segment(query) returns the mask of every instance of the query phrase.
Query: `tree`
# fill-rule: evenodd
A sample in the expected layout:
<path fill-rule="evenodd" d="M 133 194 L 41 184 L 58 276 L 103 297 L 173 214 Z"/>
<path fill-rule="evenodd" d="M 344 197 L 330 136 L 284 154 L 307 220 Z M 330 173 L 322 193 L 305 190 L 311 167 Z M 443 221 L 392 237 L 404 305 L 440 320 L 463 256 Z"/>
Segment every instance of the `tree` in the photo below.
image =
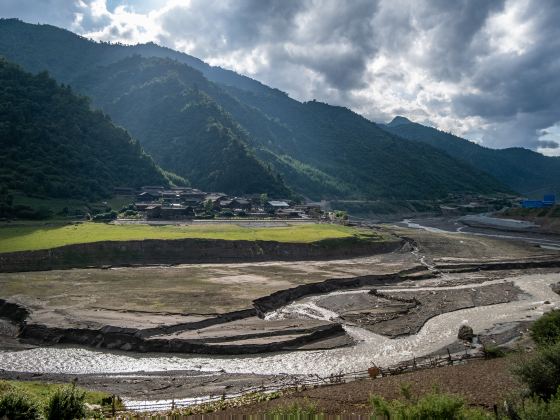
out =
<path fill-rule="evenodd" d="M 214 208 L 212 200 L 207 200 L 204 205 L 205 212 L 208 213 L 212 213 Z"/>
<path fill-rule="evenodd" d="M 269 200 L 268 194 L 266 193 L 262 193 L 260 196 L 260 204 L 264 206 L 265 205 L 266 205 Z"/>

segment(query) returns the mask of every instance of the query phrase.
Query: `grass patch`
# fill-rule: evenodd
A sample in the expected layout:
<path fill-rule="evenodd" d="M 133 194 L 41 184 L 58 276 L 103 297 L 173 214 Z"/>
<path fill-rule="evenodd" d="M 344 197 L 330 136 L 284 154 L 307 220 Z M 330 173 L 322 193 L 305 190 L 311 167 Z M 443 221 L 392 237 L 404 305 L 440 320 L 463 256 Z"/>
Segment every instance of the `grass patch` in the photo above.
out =
<path fill-rule="evenodd" d="M 358 240 L 373 241 L 381 241 L 382 237 L 367 231 L 345 226 L 326 224 L 292 225 L 279 227 L 249 227 L 227 224 L 217 224 L 178 226 L 120 225 L 115 225 L 96 223 L 82 223 L 61 226 L 39 225 L 29 225 L 13 226 L 0 228 L 0 253 L 53 248 L 69 244 L 88 243 L 103 241 L 119 241 L 153 239 L 179 239 L 188 238 L 253 241 L 257 240 L 298 243 L 310 243 L 329 239 L 354 238 Z"/>
<path fill-rule="evenodd" d="M 1 380 L 0 383 L 0 396 L 12 392 L 19 392 L 29 396 L 42 405 L 46 405 L 51 396 L 64 385 L 34 381 Z M 97 391 L 89 391 L 80 389 L 85 392 L 85 403 L 102 405 L 103 399 L 110 398 L 110 395 L 106 393 Z"/>

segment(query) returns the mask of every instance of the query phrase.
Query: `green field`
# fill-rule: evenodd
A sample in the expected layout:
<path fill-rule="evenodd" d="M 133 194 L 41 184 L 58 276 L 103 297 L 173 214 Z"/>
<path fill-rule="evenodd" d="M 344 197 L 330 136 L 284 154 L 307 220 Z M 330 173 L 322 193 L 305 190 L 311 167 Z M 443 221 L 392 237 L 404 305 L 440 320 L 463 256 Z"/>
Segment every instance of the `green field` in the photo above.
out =
<path fill-rule="evenodd" d="M 66 225 L 33 225 L 7 226 L 0 228 L 0 253 L 31 250 L 46 249 L 72 244 L 105 241 L 119 241 L 153 239 L 175 239 L 192 238 L 234 240 L 254 240 L 307 243 L 328 239 L 336 239 L 352 237 L 358 237 L 366 239 L 380 239 L 376 234 L 349 227 L 329 224 L 317 224 L 295 225 L 276 227 L 246 227 L 230 224 L 211 224 L 180 226 L 119 225 L 96 223 L 81 223 Z"/>

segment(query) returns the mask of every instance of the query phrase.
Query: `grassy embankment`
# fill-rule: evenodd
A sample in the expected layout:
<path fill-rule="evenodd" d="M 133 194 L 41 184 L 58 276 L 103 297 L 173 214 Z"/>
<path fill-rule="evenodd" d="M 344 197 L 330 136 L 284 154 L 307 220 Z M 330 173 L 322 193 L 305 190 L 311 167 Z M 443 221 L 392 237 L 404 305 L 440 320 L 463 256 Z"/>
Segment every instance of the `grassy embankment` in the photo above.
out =
<path fill-rule="evenodd" d="M 383 240 L 381 236 L 369 231 L 339 225 L 325 224 L 293 225 L 278 227 L 249 227 L 227 224 L 216 224 L 180 226 L 117 225 L 93 223 L 82 223 L 78 224 L 52 226 L 46 225 L 34 225 L 8 226 L 0 228 L 0 253 L 53 248 L 70 244 L 89 243 L 103 241 L 120 241 L 154 239 L 181 239 L 188 238 L 205 239 L 263 241 L 274 241 L 290 243 L 309 243 L 323 241 L 328 245 L 336 245 L 339 239 L 345 240 L 352 239 L 370 241 Z"/>
<path fill-rule="evenodd" d="M 51 395 L 59 388 L 64 385 L 58 384 L 35 381 L 0 380 L 0 396 L 1 396 L 9 392 L 22 392 L 41 404 L 45 404 Z M 86 393 L 85 402 L 92 404 L 102 405 L 102 399 L 111 397 L 111 395 L 107 393 L 98 391 L 84 390 Z"/>

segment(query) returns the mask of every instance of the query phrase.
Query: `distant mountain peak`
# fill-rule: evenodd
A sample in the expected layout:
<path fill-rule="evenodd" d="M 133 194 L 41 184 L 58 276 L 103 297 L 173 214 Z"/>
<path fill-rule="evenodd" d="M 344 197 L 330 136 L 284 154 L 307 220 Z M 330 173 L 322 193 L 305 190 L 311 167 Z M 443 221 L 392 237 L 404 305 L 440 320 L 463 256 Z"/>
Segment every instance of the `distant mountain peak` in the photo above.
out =
<path fill-rule="evenodd" d="M 391 122 L 386 125 L 390 127 L 395 127 L 406 124 L 412 124 L 413 122 L 407 118 L 402 116 L 396 116 Z"/>

